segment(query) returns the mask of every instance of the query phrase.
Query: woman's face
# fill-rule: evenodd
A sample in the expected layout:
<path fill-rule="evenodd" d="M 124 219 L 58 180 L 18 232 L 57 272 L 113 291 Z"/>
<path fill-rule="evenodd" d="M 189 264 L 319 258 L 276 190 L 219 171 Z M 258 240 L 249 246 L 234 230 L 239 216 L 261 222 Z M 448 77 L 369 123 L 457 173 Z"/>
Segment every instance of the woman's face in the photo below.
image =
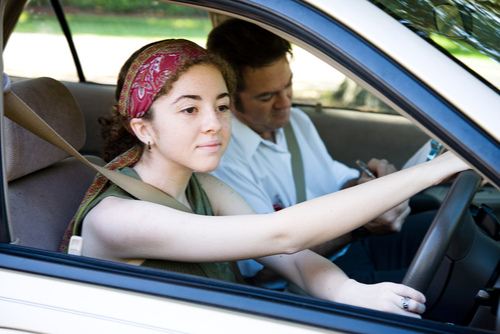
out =
<path fill-rule="evenodd" d="M 212 171 L 217 167 L 229 141 L 231 128 L 229 105 L 230 101 L 228 91 L 224 80 L 218 69 L 211 65 L 194 65 L 176 81 L 168 94 L 162 96 L 152 104 L 154 115 L 151 126 L 154 143 L 154 150 L 161 154 L 167 163 L 190 169 L 194 171 L 205 172 Z"/>

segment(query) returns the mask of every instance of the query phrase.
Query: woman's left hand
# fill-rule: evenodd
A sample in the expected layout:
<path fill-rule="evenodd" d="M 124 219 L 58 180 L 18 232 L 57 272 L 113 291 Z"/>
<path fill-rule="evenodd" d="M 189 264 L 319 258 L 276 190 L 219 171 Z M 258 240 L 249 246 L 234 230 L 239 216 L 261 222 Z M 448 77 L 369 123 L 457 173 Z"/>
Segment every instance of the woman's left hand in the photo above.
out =
<path fill-rule="evenodd" d="M 339 288 L 336 301 L 339 302 L 377 310 L 387 312 L 419 318 L 421 314 L 425 311 L 425 296 L 416 290 L 405 285 L 387 282 L 375 284 L 363 284 L 351 279 L 349 279 Z"/>

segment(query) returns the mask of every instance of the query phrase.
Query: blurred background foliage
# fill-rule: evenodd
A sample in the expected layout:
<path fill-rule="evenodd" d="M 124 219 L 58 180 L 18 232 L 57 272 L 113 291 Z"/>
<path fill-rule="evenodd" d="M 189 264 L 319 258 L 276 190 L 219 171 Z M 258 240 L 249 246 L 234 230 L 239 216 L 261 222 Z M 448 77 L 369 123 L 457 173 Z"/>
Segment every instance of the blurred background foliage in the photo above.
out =
<path fill-rule="evenodd" d="M 131 38 L 142 37 L 154 38 L 168 36 L 175 38 L 205 39 L 212 27 L 208 13 L 203 10 L 147 0 L 60 0 L 72 34 L 79 35 L 118 36 Z M 31 0 L 26 9 L 21 16 L 16 27 L 16 32 L 60 34 L 61 28 L 54 14 L 50 0 Z"/>
<path fill-rule="evenodd" d="M 114 13 L 143 14 L 146 12 L 150 14 L 153 13 L 159 16 L 174 16 L 187 17 L 200 16 L 205 17 L 206 13 L 204 10 L 180 6 L 147 0 L 59 0 L 66 12 L 85 13 L 103 13 L 107 14 Z M 51 10 L 51 5 L 49 0 L 31 0 L 29 6 L 34 10 Z"/>

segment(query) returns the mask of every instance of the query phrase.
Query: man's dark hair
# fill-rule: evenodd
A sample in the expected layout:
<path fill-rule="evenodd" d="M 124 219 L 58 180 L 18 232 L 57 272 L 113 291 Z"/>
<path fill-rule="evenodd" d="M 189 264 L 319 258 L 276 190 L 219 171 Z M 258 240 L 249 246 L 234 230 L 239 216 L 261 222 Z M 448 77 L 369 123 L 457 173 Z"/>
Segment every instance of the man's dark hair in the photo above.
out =
<path fill-rule="evenodd" d="M 231 19 L 222 23 L 213 29 L 208 36 L 207 45 L 207 49 L 224 59 L 232 66 L 237 78 L 236 94 L 244 89 L 244 82 L 242 76 L 242 70 L 244 67 L 259 68 L 272 65 L 283 57 L 288 55 L 292 55 L 292 50 L 290 42 L 252 23 L 236 19 Z M 237 94 L 234 97 L 234 103 L 238 108 L 238 101 Z"/>

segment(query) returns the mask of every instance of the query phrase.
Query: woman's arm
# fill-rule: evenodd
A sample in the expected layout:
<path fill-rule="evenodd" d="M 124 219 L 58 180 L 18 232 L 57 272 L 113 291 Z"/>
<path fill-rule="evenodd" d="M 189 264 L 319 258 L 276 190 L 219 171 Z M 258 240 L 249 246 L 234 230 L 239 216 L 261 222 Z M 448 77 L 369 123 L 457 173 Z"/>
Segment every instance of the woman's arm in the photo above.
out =
<path fill-rule="evenodd" d="M 309 250 L 305 250 L 292 255 L 278 255 L 261 258 L 257 260 L 264 265 L 271 268 L 282 276 L 294 283 L 310 296 L 346 304 L 409 316 L 417 317 L 425 311 L 425 298 L 423 294 L 409 287 L 396 283 L 363 284 L 348 278 L 341 269 L 327 259 Z M 410 298 L 407 310 L 403 309 L 402 300 L 405 296 Z"/>
<path fill-rule="evenodd" d="M 427 163 L 379 178 L 370 182 L 296 205 L 272 214 L 211 217 L 189 214 L 151 203 L 121 199 L 112 197 L 106 198 L 87 215 L 83 227 L 85 242 L 83 254 L 120 261 L 130 258 L 171 259 L 181 261 L 217 261 L 246 259 L 284 253 L 291 254 L 335 238 L 360 226 L 422 190 L 465 168 L 465 164 L 452 155 L 444 155 Z M 215 212 L 220 215 L 235 215 L 239 213 L 248 213 L 249 207 L 232 189 L 219 182 L 212 182 L 206 189 Z"/>

